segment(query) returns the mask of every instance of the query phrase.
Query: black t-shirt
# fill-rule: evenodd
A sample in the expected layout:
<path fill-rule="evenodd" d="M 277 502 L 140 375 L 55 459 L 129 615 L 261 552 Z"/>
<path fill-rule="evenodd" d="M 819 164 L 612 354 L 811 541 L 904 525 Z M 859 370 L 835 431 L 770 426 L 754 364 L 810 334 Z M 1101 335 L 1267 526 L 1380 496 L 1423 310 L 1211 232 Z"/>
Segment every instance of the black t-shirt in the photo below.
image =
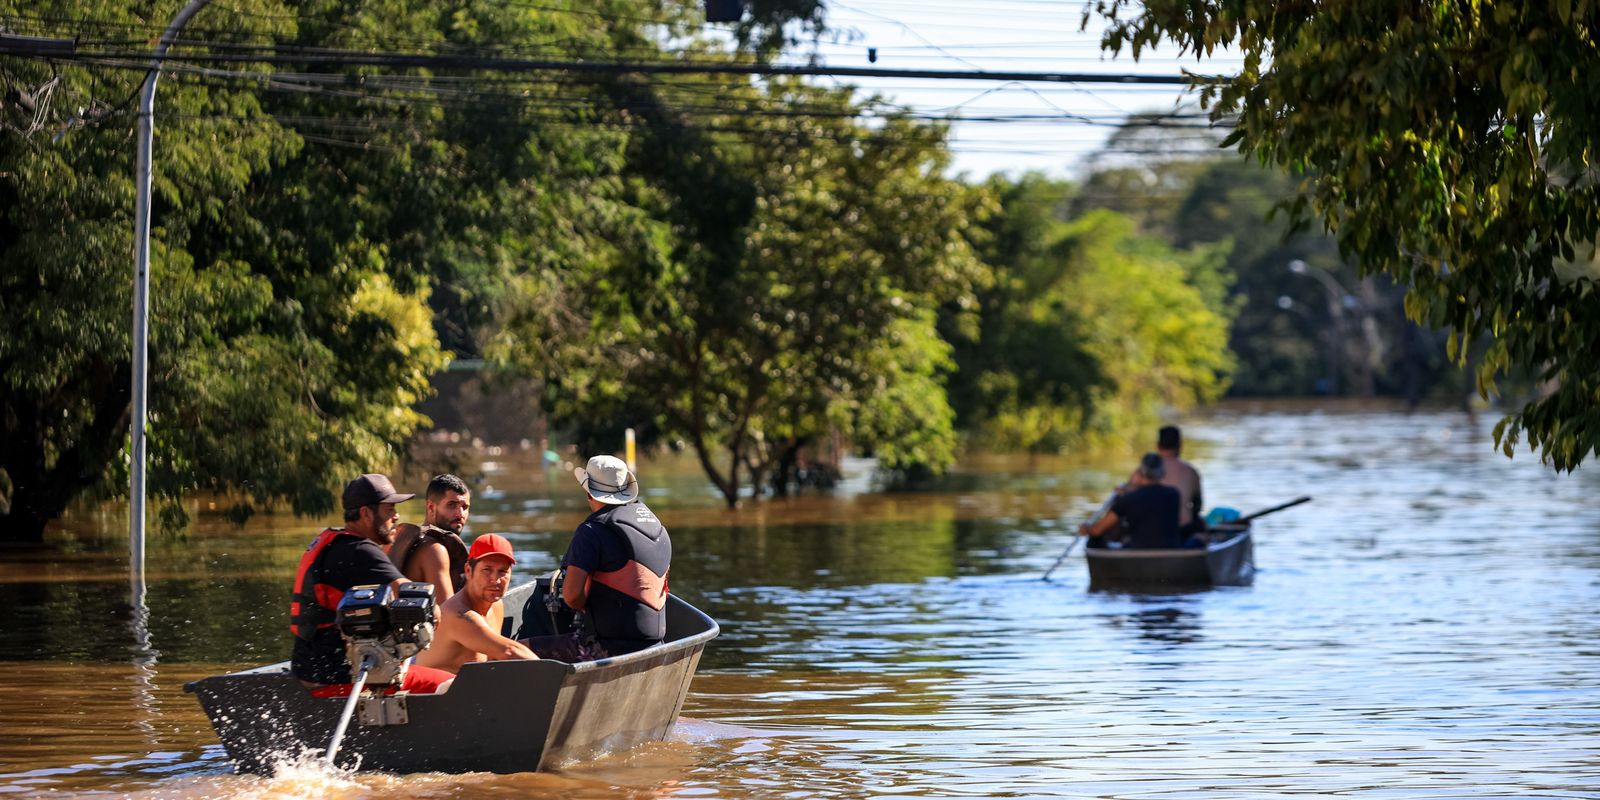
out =
<path fill-rule="evenodd" d="M 346 591 L 355 585 L 386 585 L 403 577 L 376 543 L 368 539 L 349 536 L 338 536 L 325 547 L 319 558 L 316 581 Z M 318 630 L 310 642 L 295 636 L 290 672 L 298 678 L 324 684 L 348 683 L 352 680 L 351 667 L 345 656 L 344 642 L 336 626 Z"/>
<path fill-rule="evenodd" d="M 1170 486 L 1155 484 L 1139 488 L 1118 497 L 1109 508 L 1120 520 L 1125 537 L 1125 546 L 1132 548 L 1180 548 L 1183 542 L 1179 532 L 1180 490 Z"/>

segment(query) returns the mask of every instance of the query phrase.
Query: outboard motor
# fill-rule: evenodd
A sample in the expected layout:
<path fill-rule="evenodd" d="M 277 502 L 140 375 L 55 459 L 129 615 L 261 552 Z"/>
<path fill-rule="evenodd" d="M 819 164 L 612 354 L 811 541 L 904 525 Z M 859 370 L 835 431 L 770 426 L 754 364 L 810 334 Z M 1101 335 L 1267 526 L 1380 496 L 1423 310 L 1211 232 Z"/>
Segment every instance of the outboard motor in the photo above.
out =
<path fill-rule="evenodd" d="M 433 584 L 409 581 L 401 585 L 396 596 L 388 586 L 370 585 L 353 587 L 345 593 L 337 609 L 336 622 L 346 643 L 347 658 L 352 666 L 352 681 L 379 684 L 397 684 L 402 682 L 411 658 L 431 643 L 436 617 Z M 368 664 L 365 680 L 359 681 L 364 664 Z"/>
<path fill-rule="evenodd" d="M 352 687 L 325 756 L 327 763 L 332 764 L 351 718 L 357 708 L 365 683 L 401 685 L 413 656 L 431 643 L 436 615 L 432 583 L 408 582 L 401 584 L 397 594 L 387 585 L 367 585 L 353 587 L 345 593 L 336 610 L 335 622 L 346 644 L 347 657 L 352 666 Z"/>

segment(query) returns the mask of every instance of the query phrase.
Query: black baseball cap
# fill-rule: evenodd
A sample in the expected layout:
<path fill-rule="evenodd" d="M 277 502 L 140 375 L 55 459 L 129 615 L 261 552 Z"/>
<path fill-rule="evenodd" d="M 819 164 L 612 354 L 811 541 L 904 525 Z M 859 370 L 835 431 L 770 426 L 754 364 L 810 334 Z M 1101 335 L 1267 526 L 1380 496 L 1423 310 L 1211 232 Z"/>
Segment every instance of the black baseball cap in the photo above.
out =
<path fill-rule="evenodd" d="M 399 503 L 412 499 L 416 495 L 411 493 L 398 493 L 388 477 L 381 474 L 365 474 L 347 483 L 343 493 L 343 506 L 347 511 L 382 503 Z"/>

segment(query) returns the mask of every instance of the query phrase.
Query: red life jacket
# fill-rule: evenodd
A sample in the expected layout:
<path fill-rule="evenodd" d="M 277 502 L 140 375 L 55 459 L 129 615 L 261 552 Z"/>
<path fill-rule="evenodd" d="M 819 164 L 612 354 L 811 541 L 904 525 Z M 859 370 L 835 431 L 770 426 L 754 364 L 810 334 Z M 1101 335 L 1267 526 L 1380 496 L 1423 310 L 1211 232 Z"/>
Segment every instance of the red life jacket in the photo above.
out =
<path fill-rule="evenodd" d="M 335 621 L 337 608 L 344 594 L 343 590 L 320 582 L 320 558 L 327 546 L 340 536 L 362 537 L 342 529 L 324 529 L 311 543 L 300 559 L 291 595 L 290 614 L 290 628 L 295 636 L 308 641 L 312 640 L 318 630 L 332 627 Z"/>

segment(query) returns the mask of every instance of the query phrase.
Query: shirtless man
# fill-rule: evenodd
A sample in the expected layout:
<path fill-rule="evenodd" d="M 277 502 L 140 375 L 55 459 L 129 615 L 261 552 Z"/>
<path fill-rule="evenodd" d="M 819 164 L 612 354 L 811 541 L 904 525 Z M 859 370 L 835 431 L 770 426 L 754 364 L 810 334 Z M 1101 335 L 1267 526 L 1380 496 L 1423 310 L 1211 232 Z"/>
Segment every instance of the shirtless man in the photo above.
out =
<path fill-rule="evenodd" d="M 466 566 L 466 583 L 462 590 L 440 606 L 438 626 L 431 645 L 416 657 L 416 664 L 455 673 L 466 663 L 490 660 L 535 659 L 534 653 L 521 643 L 499 634 L 504 617 L 503 596 L 509 587 L 514 558 L 510 542 L 496 534 L 485 534 L 474 539 Z"/>
<path fill-rule="evenodd" d="M 434 584 L 436 602 L 442 603 L 461 590 L 465 582 L 465 563 L 469 556 L 462 534 L 471 507 L 471 493 L 465 482 L 453 474 L 441 474 L 431 480 L 426 491 L 423 526 L 401 524 L 397 526 L 394 543 L 387 549 L 391 562 L 409 580 Z"/>
<path fill-rule="evenodd" d="M 1181 497 L 1179 527 L 1184 534 L 1192 533 L 1203 530 L 1201 482 L 1198 471 L 1180 457 L 1182 445 L 1181 431 L 1177 426 L 1161 427 L 1158 433 L 1157 450 L 1163 462 L 1164 474 L 1159 483 L 1178 489 Z M 1130 486 L 1133 479 L 1130 475 Z"/>

